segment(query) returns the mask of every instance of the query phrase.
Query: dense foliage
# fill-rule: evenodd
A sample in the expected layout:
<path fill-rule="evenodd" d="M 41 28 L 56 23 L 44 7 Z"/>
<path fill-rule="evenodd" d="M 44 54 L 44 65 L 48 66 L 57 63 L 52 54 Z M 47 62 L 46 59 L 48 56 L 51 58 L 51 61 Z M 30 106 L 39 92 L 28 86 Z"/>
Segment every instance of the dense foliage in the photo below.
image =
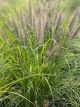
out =
<path fill-rule="evenodd" d="M 9 10 L 3 11 L 0 17 L 1 21 L 0 22 L 1 23 L 0 28 L 0 107 L 42 107 L 44 104 L 44 100 L 49 100 L 50 107 L 80 107 L 80 42 L 79 44 L 80 36 L 79 38 L 80 32 L 79 34 L 80 28 L 80 24 L 79 20 L 80 16 L 80 9 L 78 8 L 74 11 L 73 15 L 71 15 L 72 13 L 67 14 L 65 11 L 58 11 L 59 8 L 56 1 L 50 0 L 51 1 L 43 0 L 40 1 L 38 0 L 34 3 L 30 0 L 28 4 L 27 3 L 27 8 L 19 9 L 19 11 L 16 7 L 12 7 L 15 9 L 11 9 L 12 14 L 7 12 L 9 12 Z"/>

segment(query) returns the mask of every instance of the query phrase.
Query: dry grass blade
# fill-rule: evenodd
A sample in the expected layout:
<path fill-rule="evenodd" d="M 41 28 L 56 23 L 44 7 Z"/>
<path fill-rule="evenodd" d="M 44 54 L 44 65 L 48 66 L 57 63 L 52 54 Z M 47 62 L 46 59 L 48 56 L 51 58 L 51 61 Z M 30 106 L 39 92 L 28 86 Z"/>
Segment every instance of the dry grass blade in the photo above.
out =
<path fill-rule="evenodd" d="M 55 34 L 54 32 L 55 36 L 60 26 L 62 18 L 62 14 L 59 14 L 57 17 L 55 28 Z"/>
<path fill-rule="evenodd" d="M 49 100 L 44 100 L 44 102 L 43 107 L 49 107 Z"/>
<path fill-rule="evenodd" d="M 38 24 L 38 34 L 39 44 L 42 44 L 44 41 L 44 35 L 46 27 L 47 21 L 47 17 L 48 17 L 46 8 L 45 8 L 44 4 L 41 4 L 40 2 L 39 11 Z"/>
<path fill-rule="evenodd" d="M 79 13 L 79 9 L 77 9 L 74 14 L 69 24 L 68 28 L 68 32 L 71 33 L 72 30 L 76 21 L 77 16 L 78 18 Z"/>
<path fill-rule="evenodd" d="M 55 39 L 58 44 L 60 40 L 63 35 L 63 32 L 61 26 L 64 15 L 65 14 L 61 13 L 57 16 L 56 22 L 54 34 L 54 39 Z"/>
<path fill-rule="evenodd" d="M 43 26 L 43 22 L 42 18 L 39 19 L 38 28 L 38 38 L 39 42 L 38 40 L 39 44 L 40 45 L 41 45 L 43 41 L 44 35 Z"/>
<path fill-rule="evenodd" d="M 21 33 L 20 34 L 20 29 L 19 29 L 15 20 L 16 19 L 12 19 L 12 25 L 14 29 L 13 29 L 18 39 L 20 39 Z"/>
<path fill-rule="evenodd" d="M 34 28 L 33 27 L 33 22 L 34 12 L 33 7 L 32 0 L 29 0 L 29 17 L 30 21 L 29 19 L 30 27 Z"/>

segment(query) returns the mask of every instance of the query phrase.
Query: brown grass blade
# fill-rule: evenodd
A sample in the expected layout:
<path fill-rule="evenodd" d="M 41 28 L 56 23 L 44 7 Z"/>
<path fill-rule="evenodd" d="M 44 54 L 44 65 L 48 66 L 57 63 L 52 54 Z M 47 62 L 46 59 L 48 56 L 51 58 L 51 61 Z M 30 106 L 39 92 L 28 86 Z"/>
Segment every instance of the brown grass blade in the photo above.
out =
<path fill-rule="evenodd" d="M 69 34 L 71 32 L 73 28 L 77 18 L 79 14 L 79 9 L 77 9 L 74 14 L 69 24 L 68 29 Z"/>

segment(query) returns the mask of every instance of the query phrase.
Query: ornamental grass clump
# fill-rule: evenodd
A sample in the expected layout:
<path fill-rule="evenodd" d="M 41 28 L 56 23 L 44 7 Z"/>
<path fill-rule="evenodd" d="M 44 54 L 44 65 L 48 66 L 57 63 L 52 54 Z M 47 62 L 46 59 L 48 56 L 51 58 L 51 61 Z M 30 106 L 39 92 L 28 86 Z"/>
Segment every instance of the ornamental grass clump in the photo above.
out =
<path fill-rule="evenodd" d="M 10 17 L 8 20 L 3 22 L 4 24 L 4 29 L 0 32 L 2 32 L 0 42 L 0 96 L 0 106 L 3 107 L 39 107 L 37 106 L 43 107 L 45 101 L 47 96 L 50 105 L 53 107 L 79 107 L 80 105 L 80 83 L 79 85 L 80 79 L 80 64 L 79 57 L 80 59 L 80 54 L 79 49 L 80 51 L 79 42 L 79 37 L 80 25 L 78 22 L 80 12 L 79 8 L 75 11 L 73 16 L 71 17 L 67 17 L 64 12 L 60 13 L 57 13 L 55 8 L 55 0 L 50 0 L 50 2 L 43 0 L 37 2 L 37 6 L 34 6 L 31 0 L 29 0 L 29 3 L 28 8 L 18 11 L 15 8 L 15 16 Z"/>

